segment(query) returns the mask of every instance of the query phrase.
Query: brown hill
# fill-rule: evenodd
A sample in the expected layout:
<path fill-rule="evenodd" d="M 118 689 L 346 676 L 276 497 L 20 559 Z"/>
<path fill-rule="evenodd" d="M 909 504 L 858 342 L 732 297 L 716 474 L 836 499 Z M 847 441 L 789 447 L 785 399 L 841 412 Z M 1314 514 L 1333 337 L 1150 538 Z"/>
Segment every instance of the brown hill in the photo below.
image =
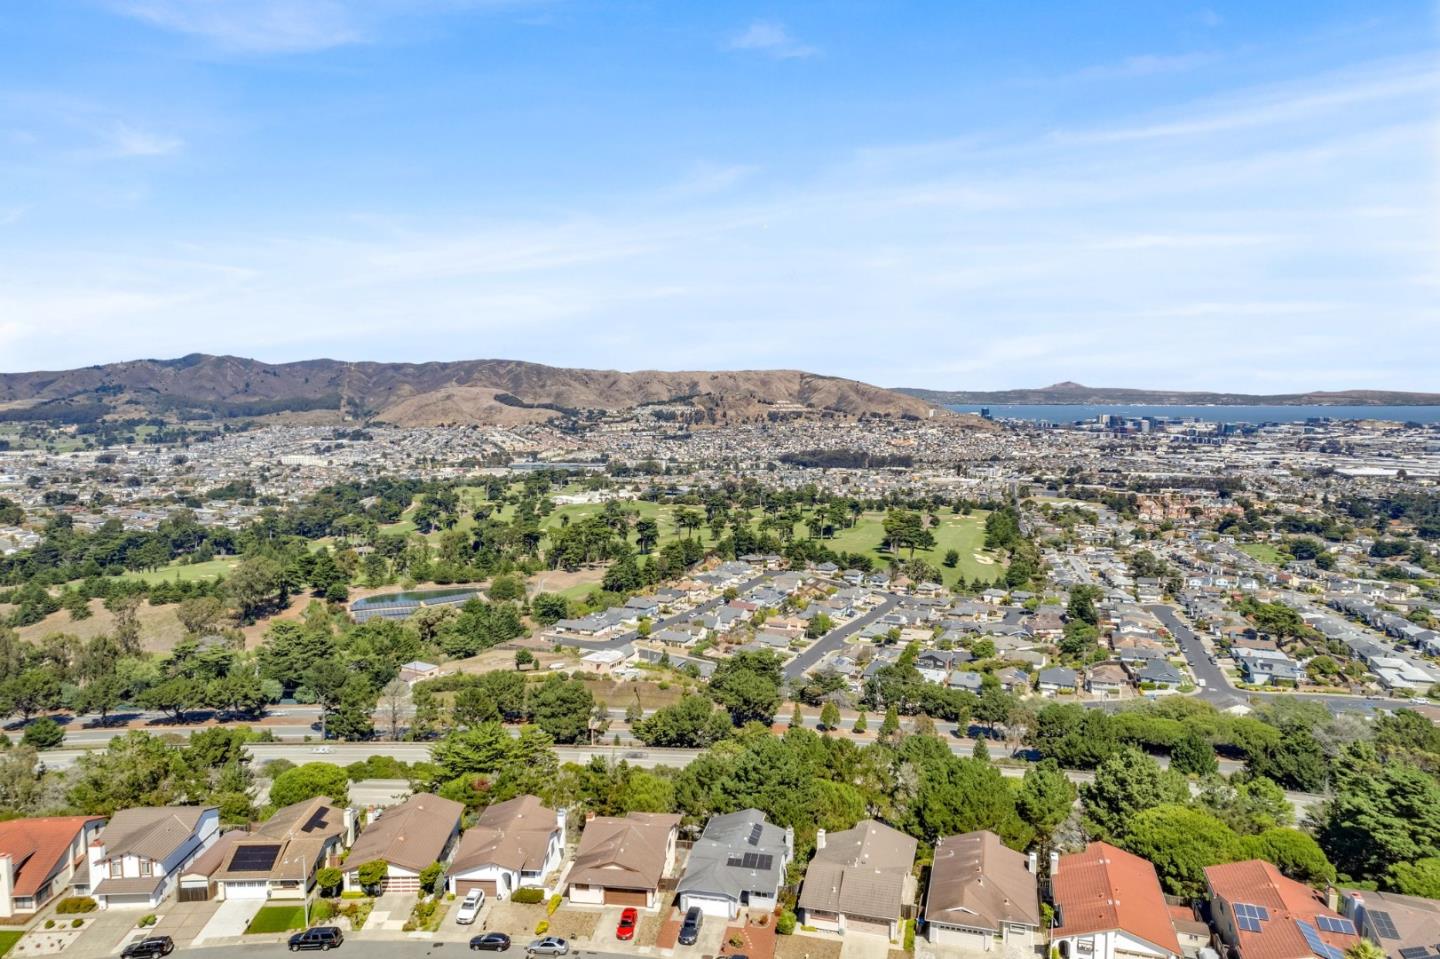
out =
<path fill-rule="evenodd" d="M 705 423 L 740 423 L 778 413 L 844 420 L 866 416 L 910 419 L 952 415 L 921 399 L 855 381 L 790 370 L 709 372 L 619 371 L 566 369 L 504 359 L 412 364 L 314 360 L 274 365 L 238 357 L 195 354 L 174 360 L 140 360 L 67 371 L 0 374 L 0 419 L 28 418 L 80 422 L 124 411 L 186 416 L 198 413 L 219 417 L 245 417 L 332 410 L 336 420 L 372 420 L 400 425 L 513 424 L 541 421 L 591 411 L 623 411 L 650 404 L 676 403 L 702 412 Z"/>

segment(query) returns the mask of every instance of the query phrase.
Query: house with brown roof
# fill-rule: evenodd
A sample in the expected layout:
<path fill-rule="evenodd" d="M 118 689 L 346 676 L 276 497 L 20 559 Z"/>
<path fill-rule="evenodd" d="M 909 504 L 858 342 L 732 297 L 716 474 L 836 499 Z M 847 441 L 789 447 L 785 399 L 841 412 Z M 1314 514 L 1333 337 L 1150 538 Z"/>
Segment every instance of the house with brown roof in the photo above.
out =
<path fill-rule="evenodd" d="M 462 896 L 473 888 L 482 889 L 490 898 L 505 899 L 521 886 L 543 887 L 547 876 L 560 866 L 565 846 L 566 820 L 564 812 L 547 808 L 536 796 L 524 795 L 486 808 L 461 838 L 447 876 L 448 890 Z"/>
<path fill-rule="evenodd" d="M 91 841 L 87 850 L 87 866 L 92 895 L 102 910 L 114 906 L 156 907 L 169 895 L 184 867 L 216 841 L 219 834 L 219 816 L 217 807 L 187 806 L 167 806 L 125 809 L 115 813 L 98 837 Z"/>
<path fill-rule="evenodd" d="M 449 860 L 459 834 L 464 807 L 461 803 L 428 793 L 417 793 L 398 805 L 386 809 L 366 826 L 354 843 L 343 867 L 345 890 L 362 889 L 357 872 L 363 864 L 377 860 L 387 863 L 386 877 L 381 884 L 381 892 L 420 892 L 419 875 L 430 864 Z"/>
<path fill-rule="evenodd" d="M 1285 876 L 1272 864 L 1259 859 L 1208 867 L 1204 870 L 1211 901 L 1211 917 L 1218 934 L 1238 959 L 1343 959 L 1343 953 L 1360 940 L 1355 922 L 1329 907 L 1323 894 L 1306 885 Z"/>
<path fill-rule="evenodd" d="M 572 903 L 595 905 L 620 905 L 653 908 L 660 906 L 659 888 L 662 878 L 671 873 L 675 863 L 680 815 L 632 812 L 623 817 L 594 817 L 586 823 L 567 880 L 567 896 Z"/>
<path fill-rule="evenodd" d="M 1440 901 L 1400 893 L 1350 890 L 1343 893 L 1337 904 L 1340 913 L 1354 922 L 1363 936 L 1378 944 L 1390 959 L 1437 959 L 1440 955 L 1440 907 Z"/>
<path fill-rule="evenodd" d="M 0 822 L 0 919 L 33 914 L 70 886 L 71 880 L 86 864 L 86 849 L 105 824 L 105 818 L 96 816 L 69 816 L 20 819 Z"/>
<path fill-rule="evenodd" d="M 996 834 L 987 830 L 941 838 L 935 848 L 924 912 L 926 935 L 930 943 L 982 951 L 1014 947 L 1028 953 L 1034 950 L 1038 930 L 1042 924 L 1034 858 L 1007 848 Z"/>
<path fill-rule="evenodd" d="M 1182 951 L 1154 868 L 1151 862 L 1106 843 L 1093 842 L 1081 853 L 1051 857 L 1051 896 L 1055 914 L 1050 938 L 1061 959 L 1116 959 L 1120 956 L 1178 959 Z"/>
<path fill-rule="evenodd" d="M 817 831 L 815 855 L 809 865 L 797 904 L 802 923 L 822 930 L 883 935 L 895 939 L 903 906 L 914 902 L 916 887 L 913 872 L 917 840 L 873 819 L 862 821 L 851 829 L 828 836 L 825 830 Z"/>
<path fill-rule="evenodd" d="M 179 896 L 181 901 L 295 899 L 303 898 L 312 887 L 316 871 L 338 860 L 339 854 L 355 839 L 355 818 L 352 810 L 335 807 L 320 796 L 278 809 L 267 821 L 251 830 L 231 830 L 182 871 Z"/>

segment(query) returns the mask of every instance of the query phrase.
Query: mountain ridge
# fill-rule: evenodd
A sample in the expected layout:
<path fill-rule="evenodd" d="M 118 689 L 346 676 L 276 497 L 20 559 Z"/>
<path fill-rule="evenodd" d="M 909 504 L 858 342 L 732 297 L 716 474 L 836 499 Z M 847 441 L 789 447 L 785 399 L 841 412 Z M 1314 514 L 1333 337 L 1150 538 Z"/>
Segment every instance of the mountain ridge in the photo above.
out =
<path fill-rule="evenodd" d="M 869 417 L 912 419 L 955 416 L 920 399 L 857 381 L 794 370 L 685 371 L 573 369 L 505 359 L 412 363 L 319 359 L 273 364 L 243 357 L 195 353 L 172 359 L 140 359 L 68 370 L 0 374 L 0 418 L 68 421 L 137 415 L 226 418 L 302 413 L 344 421 L 380 422 L 403 426 L 512 425 L 627 411 L 650 405 L 680 405 L 682 419 L 699 427 L 799 416 L 827 420 L 848 420 Z"/>

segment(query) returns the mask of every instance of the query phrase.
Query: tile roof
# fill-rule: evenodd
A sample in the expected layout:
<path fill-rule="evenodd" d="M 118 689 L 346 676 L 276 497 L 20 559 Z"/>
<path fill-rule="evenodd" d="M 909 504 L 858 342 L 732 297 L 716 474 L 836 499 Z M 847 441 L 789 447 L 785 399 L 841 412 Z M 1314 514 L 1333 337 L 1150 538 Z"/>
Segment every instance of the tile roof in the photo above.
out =
<path fill-rule="evenodd" d="M 1113 930 L 1119 930 L 1178 956 L 1181 951 L 1153 865 L 1146 860 L 1103 842 L 1094 842 L 1082 852 L 1060 857 L 1058 870 L 1052 877 L 1052 897 L 1063 922 L 1055 930 L 1057 936 L 1068 937 Z"/>
<path fill-rule="evenodd" d="M 225 834 L 236 837 L 230 845 L 231 853 L 222 859 L 223 867 L 210 873 L 216 880 L 265 878 L 304 880 L 322 865 L 321 858 L 327 847 L 347 833 L 344 811 L 330 804 L 321 796 L 280 808 L 265 822 L 249 833 L 241 831 Z M 259 869 L 245 861 L 245 848 L 277 846 L 275 858 Z"/>
<path fill-rule="evenodd" d="M 516 871 L 539 871 L 547 859 L 551 837 L 559 828 L 559 819 L 555 810 L 545 807 L 538 797 L 525 795 L 485 808 L 472 827 L 464 833 L 450 869 L 452 874 L 492 864 Z"/>
<path fill-rule="evenodd" d="M 676 815 L 632 812 L 623 817 L 597 817 L 586 823 L 569 875 L 570 884 L 632 889 L 657 889 L 665 869 L 670 835 L 679 825 L 681 817 Z"/>
<path fill-rule="evenodd" d="M 412 796 L 400 805 L 387 809 L 361 833 L 346 860 L 347 868 L 357 868 L 365 862 L 379 860 L 417 871 L 438 860 L 451 836 L 458 827 L 464 806 L 460 803 L 428 793 L 420 793 Z"/>
<path fill-rule="evenodd" d="M 1269 919 L 1260 922 L 1260 932 L 1236 929 L 1237 947 L 1243 959 L 1310 959 L 1315 953 L 1299 923 L 1307 923 L 1324 943 L 1342 952 L 1357 942 L 1359 936 L 1320 929 L 1316 924 L 1317 917 L 1344 918 L 1327 907 L 1321 895 L 1309 886 L 1286 877 L 1271 863 L 1259 859 L 1207 867 L 1205 874 L 1213 896 L 1230 904 L 1243 903 L 1264 907 L 1269 912 Z"/>
<path fill-rule="evenodd" d="M 879 919 L 898 919 L 905 896 L 906 882 L 912 870 L 917 843 L 914 839 L 875 820 L 864 820 L 852 829 L 827 836 L 825 847 L 817 850 L 807 870 L 798 903 L 801 908 Z"/>
<path fill-rule="evenodd" d="M 1002 923 L 1019 924 L 1038 928 L 1041 924 L 1037 880 L 1028 868 L 1028 856 L 1005 847 L 997 835 L 987 830 L 942 838 L 935 848 L 924 916 L 927 923 L 1000 931 Z"/>
<path fill-rule="evenodd" d="M 43 817 L 0 822 L 0 855 L 10 855 L 14 871 L 13 897 L 27 897 L 33 895 L 66 860 L 70 847 L 87 823 L 103 822 L 103 816 L 68 816 L 64 817 Z"/>

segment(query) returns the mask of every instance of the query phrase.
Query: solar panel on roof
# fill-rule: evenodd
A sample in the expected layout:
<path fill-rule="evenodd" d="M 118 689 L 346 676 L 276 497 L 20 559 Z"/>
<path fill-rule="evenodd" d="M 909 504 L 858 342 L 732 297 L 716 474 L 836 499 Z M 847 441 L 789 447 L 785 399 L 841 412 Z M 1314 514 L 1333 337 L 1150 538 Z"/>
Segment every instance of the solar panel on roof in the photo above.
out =
<path fill-rule="evenodd" d="M 1380 938 L 1398 939 L 1399 935 L 1391 917 L 1388 912 L 1367 910 L 1365 914 L 1376 933 Z"/>
<path fill-rule="evenodd" d="M 237 847 L 231 859 L 230 869 L 234 871 L 265 871 L 270 869 L 278 856 L 281 847 L 277 843 L 267 845 L 242 845 Z"/>
<path fill-rule="evenodd" d="M 751 829 L 748 839 L 748 843 L 753 846 L 758 844 L 763 832 L 763 825 L 760 823 L 753 823 Z"/>
<path fill-rule="evenodd" d="M 1355 934 L 1356 930 L 1352 921 L 1345 918 L 1338 918 L 1324 915 L 1316 916 L 1316 923 L 1320 930 L 1330 932 L 1350 934 Z"/>
<path fill-rule="evenodd" d="M 1302 921 L 1297 921 L 1296 923 L 1313 954 L 1321 959 L 1344 959 L 1342 951 L 1330 945 L 1323 940 L 1314 926 Z"/>
<path fill-rule="evenodd" d="M 1424 947 L 1405 947 L 1400 950 L 1401 959 L 1425 959 L 1429 954 L 1428 950 Z"/>
<path fill-rule="evenodd" d="M 1248 932 L 1257 933 L 1261 931 L 1261 927 L 1258 920 L 1247 915 L 1243 916 L 1237 915 L 1236 924 L 1240 930 Z"/>

